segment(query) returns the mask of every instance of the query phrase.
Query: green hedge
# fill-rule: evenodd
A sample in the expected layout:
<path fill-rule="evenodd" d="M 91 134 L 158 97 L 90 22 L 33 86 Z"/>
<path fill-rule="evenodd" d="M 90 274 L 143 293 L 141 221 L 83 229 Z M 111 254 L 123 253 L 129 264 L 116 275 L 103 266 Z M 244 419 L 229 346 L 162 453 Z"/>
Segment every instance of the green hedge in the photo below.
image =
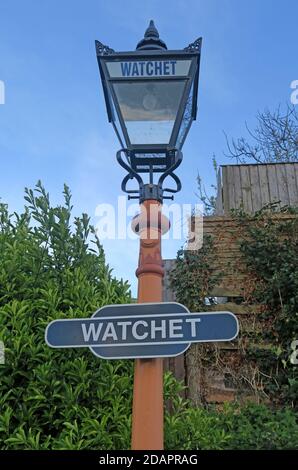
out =
<path fill-rule="evenodd" d="M 0 338 L 5 344 L 5 364 L 0 366 L 0 449 L 73 449 L 90 448 L 99 449 L 128 448 L 130 436 L 130 419 L 133 365 L 131 361 L 102 361 L 96 358 L 87 350 L 52 350 L 45 344 L 44 335 L 46 326 L 52 319 L 90 316 L 97 308 L 107 304 L 130 302 L 129 285 L 115 279 L 105 261 L 103 250 L 86 214 L 72 219 L 71 195 L 68 188 L 64 187 L 64 205 L 53 207 L 50 203 L 49 196 L 39 182 L 34 191 L 26 190 L 26 206 L 23 215 L 9 215 L 7 206 L 0 203 Z"/>
<path fill-rule="evenodd" d="M 298 449 L 298 428 L 297 415 L 290 407 L 280 410 L 271 408 L 267 406 L 250 403 L 243 406 L 236 404 L 226 404 L 222 410 L 217 410 L 214 406 L 207 408 L 194 408 L 186 401 L 178 397 L 181 386 L 168 376 L 168 392 L 173 408 L 172 414 L 166 414 L 166 449 L 198 449 L 202 450 L 247 449 L 265 450 L 276 449 Z"/>

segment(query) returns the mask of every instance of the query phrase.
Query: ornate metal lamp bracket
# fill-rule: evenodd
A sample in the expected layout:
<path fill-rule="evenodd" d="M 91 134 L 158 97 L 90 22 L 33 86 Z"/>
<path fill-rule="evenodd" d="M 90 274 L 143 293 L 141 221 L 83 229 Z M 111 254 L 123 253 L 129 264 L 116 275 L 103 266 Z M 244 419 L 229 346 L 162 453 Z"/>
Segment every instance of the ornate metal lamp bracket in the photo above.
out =
<path fill-rule="evenodd" d="M 128 194 L 128 199 L 139 199 L 140 203 L 150 199 L 155 199 L 161 202 L 165 199 L 169 199 L 173 200 L 173 194 L 179 192 L 181 189 L 181 183 L 179 177 L 173 173 L 181 163 L 183 156 L 181 151 L 176 149 L 170 151 L 175 155 L 173 163 L 168 169 L 163 172 L 159 179 L 157 184 L 153 184 L 153 174 L 150 174 L 150 183 L 144 183 L 144 182 L 140 174 L 134 170 L 128 162 L 130 161 L 130 153 L 128 149 L 122 149 L 118 151 L 116 155 L 118 163 L 127 171 L 127 175 L 123 179 L 121 186 L 122 191 Z M 176 187 L 172 188 L 167 187 L 163 188 L 163 183 L 168 176 L 173 179 Z M 134 179 L 138 182 L 138 189 L 127 189 L 128 182 Z M 172 196 L 164 195 L 164 193 L 172 193 Z M 123 155 L 125 156 L 127 161 L 124 160 Z"/>

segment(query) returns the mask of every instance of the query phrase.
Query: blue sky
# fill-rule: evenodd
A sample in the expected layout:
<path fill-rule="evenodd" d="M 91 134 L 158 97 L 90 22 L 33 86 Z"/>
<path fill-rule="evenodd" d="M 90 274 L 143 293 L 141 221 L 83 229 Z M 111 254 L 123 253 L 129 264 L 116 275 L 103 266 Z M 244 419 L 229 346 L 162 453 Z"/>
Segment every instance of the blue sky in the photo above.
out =
<path fill-rule="evenodd" d="M 225 143 L 224 132 L 235 137 L 245 134 L 245 120 L 253 128 L 257 110 L 274 109 L 281 103 L 289 103 L 291 81 L 298 79 L 297 60 L 297 30 L 298 4 L 296 0 L 165 0 L 122 1 L 114 0 L 0 0 L 0 79 L 6 83 L 6 104 L 0 106 L 0 196 L 14 211 L 23 208 L 23 194 L 25 186 L 33 187 L 39 178 L 51 194 L 53 202 L 59 202 L 64 181 L 72 190 L 76 214 L 84 211 L 93 216 L 98 203 L 117 203 L 123 173 L 114 160 L 118 145 L 111 126 L 107 123 L 93 41 L 97 39 L 117 50 L 134 50 L 137 43 L 142 37 L 150 19 L 154 19 L 162 38 L 170 49 L 181 49 L 201 35 L 203 40 L 200 83 L 198 120 L 194 123 L 184 147 L 184 160 L 179 172 L 184 188 L 176 198 L 177 202 L 196 203 L 196 175 L 199 170 L 208 188 L 213 179 L 211 158 L 214 153 L 219 163 L 228 163 L 223 154 Z M 107 258 L 117 276 L 129 279 L 135 288 L 134 273 L 137 261 L 138 242 L 120 240 L 104 242 Z M 164 242 L 163 253 L 165 257 L 174 257 L 181 241 Z"/>

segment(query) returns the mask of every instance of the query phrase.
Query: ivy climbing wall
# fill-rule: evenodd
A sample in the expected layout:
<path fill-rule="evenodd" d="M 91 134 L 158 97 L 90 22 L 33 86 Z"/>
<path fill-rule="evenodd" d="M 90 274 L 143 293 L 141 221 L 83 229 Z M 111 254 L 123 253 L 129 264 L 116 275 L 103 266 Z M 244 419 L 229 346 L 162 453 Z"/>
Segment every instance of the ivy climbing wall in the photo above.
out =
<path fill-rule="evenodd" d="M 271 401 L 270 385 L 275 383 L 278 390 L 280 361 L 274 360 L 275 354 L 285 346 L 278 343 L 278 334 L 274 331 L 277 316 L 281 315 L 282 305 L 275 304 L 268 307 L 268 302 L 257 297 L 256 293 L 262 286 L 263 279 L 254 270 L 252 254 L 248 263 L 241 247 L 253 246 L 258 257 L 256 264 L 260 263 L 260 253 L 267 249 L 273 255 L 268 257 L 268 272 L 272 267 L 269 262 L 276 263 L 275 254 L 279 247 L 289 242 L 296 253 L 296 230 L 294 225 L 297 221 L 297 214 L 293 214 L 289 211 L 267 214 L 265 210 L 264 214 L 253 216 L 212 216 L 204 218 L 204 239 L 209 248 L 203 253 L 185 253 L 176 260 L 165 260 L 164 301 L 179 301 L 190 302 L 190 310 L 211 311 L 228 310 L 237 315 L 240 325 L 240 337 L 232 342 L 194 345 L 181 358 L 165 360 L 165 368 L 171 370 L 178 379 L 183 381 L 186 386 L 185 394 L 196 403 L 221 403 L 227 401 Z M 269 358 L 265 367 L 260 359 Z M 181 286 L 181 279 L 185 279 L 185 284 Z"/>

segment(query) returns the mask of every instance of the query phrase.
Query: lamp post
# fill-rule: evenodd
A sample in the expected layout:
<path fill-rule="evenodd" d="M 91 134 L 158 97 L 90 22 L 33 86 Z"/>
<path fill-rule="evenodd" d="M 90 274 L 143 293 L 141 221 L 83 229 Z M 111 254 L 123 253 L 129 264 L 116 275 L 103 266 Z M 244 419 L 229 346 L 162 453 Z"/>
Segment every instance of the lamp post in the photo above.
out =
<path fill-rule="evenodd" d="M 181 189 L 181 182 L 174 172 L 182 162 L 181 149 L 191 125 L 196 118 L 198 81 L 201 49 L 201 37 L 183 50 L 168 50 L 166 44 L 161 39 L 152 19 L 143 38 L 138 44 L 135 52 L 116 52 L 98 41 L 95 42 L 99 68 L 109 121 L 113 126 L 122 147 L 117 153 L 118 163 L 128 172 L 121 183 L 122 190 L 127 193 L 129 199 L 140 199 L 140 213 L 132 222 L 132 228 L 140 237 L 139 265 L 136 274 L 138 278 L 138 302 L 162 302 L 162 281 L 164 272 L 161 255 L 161 237 L 169 228 L 169 221 L 161 213 L 163 199 L 173 199 L 173 195 Z M 132 450 L 153 450 L 163 449 L 163 364 L 161 358 L 135 359 L 132 425 Z M 171 178 L 174 184 L 168 187 L 164 185 L 165 178 Z M 136 183 L 135 189 L 127 186 L 132 180 Z"/>

